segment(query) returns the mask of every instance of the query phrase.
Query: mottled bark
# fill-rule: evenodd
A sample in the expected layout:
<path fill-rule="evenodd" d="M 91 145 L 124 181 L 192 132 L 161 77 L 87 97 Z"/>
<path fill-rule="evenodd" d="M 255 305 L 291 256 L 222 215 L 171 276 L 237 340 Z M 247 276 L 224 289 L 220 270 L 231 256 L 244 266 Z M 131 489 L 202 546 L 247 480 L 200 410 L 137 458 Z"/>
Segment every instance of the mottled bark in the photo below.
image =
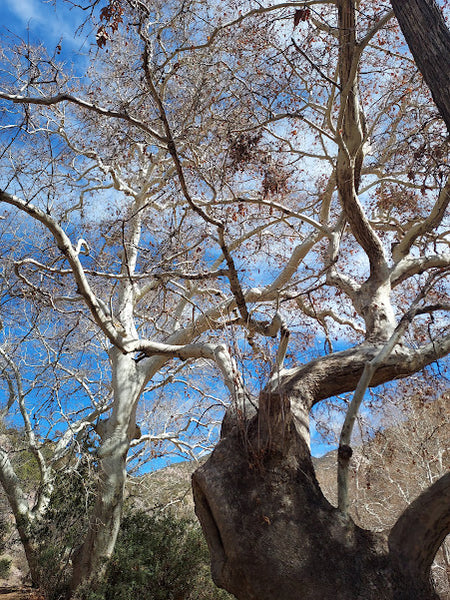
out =
<path fill-rule="evenodd" d="M 94 583 L 102 574 L 106 566 L 106 562 L 113 552 L 121 520 L 126 472 L 126 460 L 131 441 L 135 435 L 135 410 L 142 384 L 142 378 L 132 357 L 123 354 L 114 348 L 111 352 L 112 364 L 112 380 L 115 398 L 111 415 L 104 425 L 102 443 L 99 450 L 99 475 L 100 479 L 95 503 L 90 520 L 89 530 L 85 540 L 74 556 L 71 589 L 76 590 L 79 586 Z"/>
<path fill-rule="evenodd" d="M 438 550 L 450 530 L 450 473 L 447 473 L 419 496 L 404 512 L 392 529 L 389 538 L 389 546 L 392 553 L 396 553 L 399 561 L 406 570 L 410 570 L 412 574 L 420 572 L 424 577 L 428 575 L 431 565 Z"/>

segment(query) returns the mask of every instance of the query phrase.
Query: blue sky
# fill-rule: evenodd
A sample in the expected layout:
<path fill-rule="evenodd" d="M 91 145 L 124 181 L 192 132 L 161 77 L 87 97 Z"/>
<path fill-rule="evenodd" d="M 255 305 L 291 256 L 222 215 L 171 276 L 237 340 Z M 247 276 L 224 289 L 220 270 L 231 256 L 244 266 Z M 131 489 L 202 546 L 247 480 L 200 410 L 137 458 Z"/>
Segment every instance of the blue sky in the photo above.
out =
<path fill-rule="evenodd" d="M 8 35 L 13 34 L 24 40 L 29 40 L 33 43 L 41 42 L 50 49 L 56 47 L 61 41 L 63 58 L 69 58 L 75 52 L 88 50 L 86 39 L 91 31 L 86 27 L 82 33 L 76 36 L 76 31 L 86 18 L 87 14 L 79 9 L 73 8 L 59 1 L 55 5 L 47 0 L 0 0 L 0 31 L 1 39 Z"/>
<path fill-rule="evenodd" d="M 25 40 L 29 39 L 31 43 L 42 42 L 50 51 L 60 43 L 62 47 L 61 58 L 70 61 L 77 61 L 78 69 L 83 62 L 78 62 L 78 52 L 86 53 L 95 42 L 95 35 L 91 28 L 87 27 L 76 36 L 76 30 L 88 16 L 86 12 L 70 7 L 61 0 L 57 0 L 56 5 L 48 0 L 0 0 L 0 34 L 3 39 L 5 35 L 14 35 Z M 314 454 L 319 455 L 330 449 L 329 445 L 322 441 L 313 426 L 311 433 Z M 341 341 L 334 349 L 339 350 L 346 346 L 345 341 Z"/>

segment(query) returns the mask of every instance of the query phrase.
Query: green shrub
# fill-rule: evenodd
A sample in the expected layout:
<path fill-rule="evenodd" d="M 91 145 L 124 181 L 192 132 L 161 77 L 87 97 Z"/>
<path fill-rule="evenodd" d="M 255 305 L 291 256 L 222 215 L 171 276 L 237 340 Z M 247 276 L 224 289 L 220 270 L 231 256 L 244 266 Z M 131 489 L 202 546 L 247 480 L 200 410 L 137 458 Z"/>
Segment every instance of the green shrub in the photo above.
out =
<path fill-rule="evenodd" d="M 119 533 L 115 551 L 107 566 L 105 578 L 96 585 L 95 589 L 77 591 L 77 599 L 90 600 L 226 600 L 232 597 L 217 588 L 212 582 L 209 571 L 209 553 L 198 524 L 190 519 L 179 518 L 172 514 L 150 514 L 144 511 L 134 512 L 129 511 L 125 514 Z M 88 518 L 94 497 L 92 490 L 96 475 L 92 465 L 83 462 L 76 471 L 58 474 L 50 504 L 44 519 L 34 528 L 33 536 L 39 547 L 39 573 L 40 587 L 47 600 L 60 600 L 67 596 L 71 572 L 71 560 L 73 552 L 83 541 L 87 532 Z"/>
<path fill-rule="evenodd" d="M 0 579 L 5 579 L 9 576 L 11 565 L 12 559 L 8 557 L 4 557 L 0 558 Z"/>
<path fill-rule="evenodd" d="M 118 538 L 115 551 L 107 569 L 106 577 L 96 591 L 90 591 L 84 595 L 84 600 L 219 600 L 231 597 L 216 588 L 208 575 L 208 566 L 209 558 L 207 548 L 198 525 L 187 519 L 179 519 L 170 514 L 160 515 L 150 515 L 144 512 L 135 512 L 125 516 Z"/>
<path fill-rule="evenodd" d="M 10 528 L 8 521 L 7 513 L 0 512 L 0 553 L 4 553 L 7 548 L 8 544 L 8 536 Z M 0 558 L 0 579 L 5 579 L 9 576 L 12 560 L 9 556 L 4 556 Z"/>
<path fill-rule="evenodd" d="M 71 574 L 71 557 L 74 551 L 82 542 L 87 532 L 89 511 L 93 501 L 92 489 L 95 477 L 87 462 L 82 461 L 77 470 L 62 472 L 57 475 L 52 496 L 44 518 L 34 527 L 33 536 L 39 548 L 39 579 L 40 587 L 47 600 L 59 600 L 66 596 Z"/>

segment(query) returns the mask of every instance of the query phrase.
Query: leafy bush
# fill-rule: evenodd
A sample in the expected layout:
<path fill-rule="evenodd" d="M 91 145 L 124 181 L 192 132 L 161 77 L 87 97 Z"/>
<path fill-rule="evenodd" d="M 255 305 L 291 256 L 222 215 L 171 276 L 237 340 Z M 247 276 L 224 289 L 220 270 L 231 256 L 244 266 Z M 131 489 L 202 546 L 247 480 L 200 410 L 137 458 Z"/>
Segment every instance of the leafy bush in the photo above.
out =
<path fill-rule="evenodd" d="M 9 528 L 8 518 L 6 513 L 0 512 L 0 553 L 4 553 L 7 548 L 7 538 L 9 533 L 10 527 Z M 0 559 L 0 579 L 5 579 L 9 576 L 12 560 L 9 556 L 2 556 Z"/>
<path fill-rule="evenodd" d="M 5 579 L 9 576 L 12 559 L 9 557 L 3 557 L 1 558 L 0 559 L 0 579 Z"/>
<path fill-rule="evenodd" d="M 7 545 L 7 539 L 10 528 L 8 521 L 8 516 L 6 512 L 0 512 L 0 552 L 5 552 Z"/>
<path fill-rule="evenodd" d="M 214 586 L 209 571 L 209 553 L 198 524 L 190 519 L 176 517 L 172 514 L 153 514 L 143 511 L 129 511 L 125 514 L 119 533 L 115 551 L 107 567 L 105 578 L 94 589 L 78 591 L 77 597 L 87 600 L 226 600 L 232 596 Z M 87 532 L 88 518 L 93 502 L 92 487 L 95 483 L 95 467 L 82 461 L 77 470 L 58 474 L 50 503 L 44 519 L 36 526 L 33 535 L 39 547 L 40 586 L 46 600 L 60 600 L 67 595 L 71 572 L 71 560 L 74 550 L 81 544 Z"/>
<path fill-rule="evenodd" d="M 59 473 L 56 478 L 54 489 L 49 506 L 44 517 L 35 527 L 33 534 L 39 548 L 39 580 L 41 589 L 48 600 L 59 600 L 66 596 L 71 572 L 70 562 L 73 552 L 82 542 L 86 534 L 88 523 L 88 517 L 93 499 L 92 490 L 95 478 L 95 474 L 88 463 L 82 460 L 77 469 Z"/>
<path fill-rule="evenodd" d="M 108 566 L 105 579 L 97 590 L 85 593 L 84 600 L 224 600 L 231 597 L 214 586 L 208 573 L 208 552 L 199 527 L 190 520 L 177 518 L 171 514 L 161 515 L 153 515 L 140 511 L 126 515 L 122 524 L 114 554 Z"/>

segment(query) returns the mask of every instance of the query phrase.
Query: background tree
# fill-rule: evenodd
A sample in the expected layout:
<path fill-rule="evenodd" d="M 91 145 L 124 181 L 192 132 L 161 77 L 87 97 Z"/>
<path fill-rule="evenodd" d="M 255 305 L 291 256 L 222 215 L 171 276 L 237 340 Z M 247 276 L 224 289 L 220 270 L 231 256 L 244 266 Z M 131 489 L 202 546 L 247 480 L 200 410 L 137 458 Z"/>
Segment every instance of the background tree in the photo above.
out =
<path fill-rule="evenodd" d="M 416 497 L 448 471 L 449 459 L 448 455 L 449 439 L 448 392 L 445 392 L 445 378 L 428 369 L 423 375 L 419 375 L 393 386 L 383 386 L 371 392 L 363 411 L 358 415 L 355 430 L 353 452 L 350 465 L 349 492 L 350 501 L 349 512 L 356 523 L 364 528 L 377 531 L 385 531 L 391 528 L 401 514 Z M 342 422 L 348 399 L 344 397 L 318 408 L 317 423 L 320 432 L 331 446 L 337 446 Z M 333 505 L 337 505 L 336 450 L 321 458 L 313 460 L 322 491 Z M 440 548 L 432 568 L 432 575 L 439 596 L 445 600 L 449 595 L 448 574 L 448 536 Z M 331 429 L 325 419 L 327 414 L 335 425 Z"/>
<path fill-rule="evenodd" d="M 177 375 L 190 369 L 195 378 L 206 362 L 216 363 L 232 401 L 222 428 L 222 439 L 210 459 L 193 477 L 197 507 L 211 549 L 214 579 L 240 598 L 382 598 L 434 597 L 427 580 L 432 559 L 448 530 L 448 476 L 444 476 L 403 513 L 388 537 L 358 529 L 348 515 L 348 467 L 353 423 L 366 387 L 418 372 L 449 353 L 446 280 L 450 260 L 444 218 L 449 199 L 446 134 L 411 59 L 402 45 L 388 5 L 339 0 L 336 2 L 219 5 L 113 1 L 102 11 L 97 44 L 106 51 L 92 53 L 90 72 L 81 80 L 72 79 L 52 57 L 20 45 L 2 54 L 5 141 L 1 201 L 6 207 L 4 226 L 21 214 L 35 222 L 40 242 L 33 247 L 21 246 L 14 257 L 14 274 L 24 297 L 29 293 L 57 315 L 65 327 L 77 315 L 75 330 L 91 334 L 76 366 L 98 367 L 98 379 L 110 378 L 108 403 L 96 401 L 105 408 L 105 419 L 97 425 L 99 484 L 86 538 L 73 559 L 73 591 L 101 571 L 104 559 L 111 556 L 120 522 L 128 452 L 137 438 L 140 405 L 163 385 L 166 398 Z M 309 447 L 309 412 L 319 402 L 348 391 L 357 390 L 346 418 L 339 453 L 339 510 L 325 500 L 314 475 Z M 412 530 L 410 523 L 419 519 L 424 528 Z M 92 346 L 99 363 L 90 364 Z"/>

